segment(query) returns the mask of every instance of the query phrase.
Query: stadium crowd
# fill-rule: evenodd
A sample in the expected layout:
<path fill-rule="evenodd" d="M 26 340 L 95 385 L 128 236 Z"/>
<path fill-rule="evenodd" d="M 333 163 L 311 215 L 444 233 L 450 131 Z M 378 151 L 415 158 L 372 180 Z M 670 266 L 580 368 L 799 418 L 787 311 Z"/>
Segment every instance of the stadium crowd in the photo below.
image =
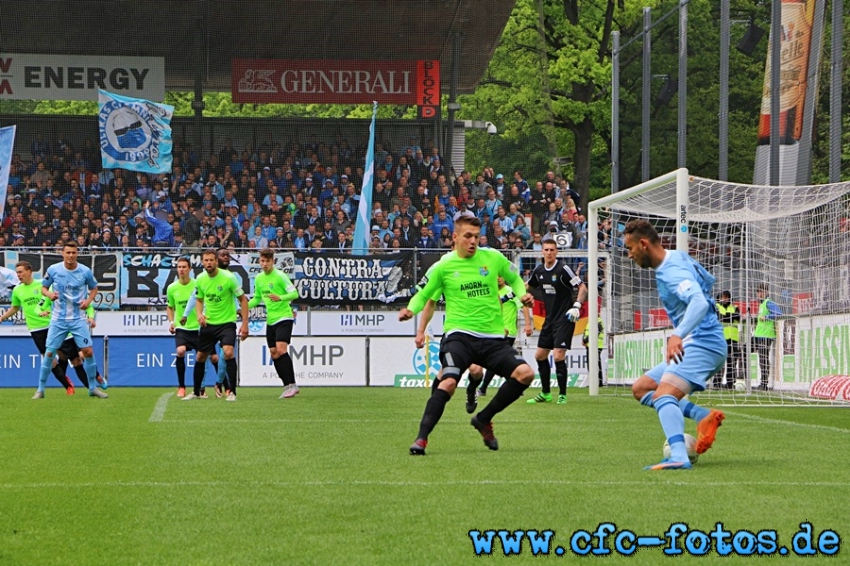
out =
<path fill-rule="evenodd" d="M 249 144 L 239 151 L 228 138 L 219 152 L 202 157 L 175 141 L 172 173 L 157 175 L 102 168 L 98 145 L 89 139 L 80 148 L 61 138 L 49 142 L 38 136 L 32 143 L 27 163 L 16 151 L 11 165 L 6 206 L 0 233 L 0 246 L 50 250 L 72 239 L 84 250 L 112 251 L 135 248 L 164 248 L 179 249 L 223 246 L 232 248 L 317 250 L 351 250 L 361 191 L 366 147 L 350 147 L 344 138 L 328 144 L 314 135 L 309 142 L 280 144 L 270 135 L 256 149 Z M 565 234 L 566 247 L 586 248 L 587 221 L 576 205 L 579 197 L 568 181 L 549 171 L 542 180 L 528 181 L 519 170 L 506 175 L 487 167 L 473 177 L 468 171 L 449 176 L 438 148 L 430 141 L 422 146 L 415 137 L 395 150 L 390 142 L 376 143 L 370 249 L 374 252 L 404 248 L 449 249 L 454 222 L 460 215 L 474 215 L 482 219 L 482 245 L 504 250 L 539 249 L 546 233 Z M 600 241 L 607 241 L 611 227 L 601 226 Z"/>

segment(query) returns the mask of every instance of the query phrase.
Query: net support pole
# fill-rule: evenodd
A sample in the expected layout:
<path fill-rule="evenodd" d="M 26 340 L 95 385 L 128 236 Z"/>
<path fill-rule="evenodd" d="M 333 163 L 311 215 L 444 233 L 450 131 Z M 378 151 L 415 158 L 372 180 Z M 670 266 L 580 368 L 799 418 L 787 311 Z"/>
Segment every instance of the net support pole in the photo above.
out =
<path fill-rule="evenodd" d="M 688 219 L 689 197 L 689 176 L 687 168 L 681 168 L 675 171 L 676 179 L 677 224 L 676 249 L 683 252 L 688 253 L 689 247 L 689 234 Z"/>
<path fill-rule="evenodd" d="M 843 39 L 843 24 L 844 0 L 832 0 L 832 28 L 830 97 L 829 146 L 829 183 L 839 183 L 841 179 L 842 129 L 842 113 L 843 63 L 842 59 Z"/>
<path fill-rule="evenodd" d="M 589 329 L 588 344 L 596 344 L 598 339 L 598 324 L 590 324 L 598 319 L 598 214 L 598 207 L 589 205 L 588 210 L 589 215 L 588 222 L 588 273 L 587 277 L 588 285 L 588 321 Z M 597 396 L 599 392 L 598 380 L 593 377 L 598 375 L 599 356 L 590 355 L 590 348 L 587 348 L 588 356 L 588 374 L 589 396 Z"/>

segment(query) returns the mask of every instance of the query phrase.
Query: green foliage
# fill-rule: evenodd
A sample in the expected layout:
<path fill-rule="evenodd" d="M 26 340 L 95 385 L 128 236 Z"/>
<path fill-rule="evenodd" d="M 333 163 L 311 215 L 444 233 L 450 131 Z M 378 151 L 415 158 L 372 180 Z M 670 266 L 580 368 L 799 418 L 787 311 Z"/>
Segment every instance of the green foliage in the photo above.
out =
<path fill-rule="evenodd" d="M 571 533 L 609 521 L 640 535 L 659 536 L 675 521 L 709 533 L 719 521 L 730 531 L 777 529 L 780 544 L 789 545 L 801 522 L 810 521 L 817 532 L 834 528 L 846 539 L 850 453 L 839 449 L 849 435 L 845 409 L 738 409 L 728 414 L 714 447 L 688 472 L 642 472 L 641 467 L 659 461 L 664 438 L 655 413 L 628 397 L 588 397 L 585 391 L 570 389 L 568 406 L 530 406 L 520 400 L 494 419 L 500 451 L 487 451 L 456 396 L 432 435 L 425 458 L 408 456 L 428 394 L 424 389 L 360 388 L 306 388 L 294 400 L 278 400 L 279 388 L 241 388 L 236 404 L 217 399 L 182 402 L 171 396 L 161 421 L 150 422 L 155 405 L 168 390 L 153 388 L 130 389 L 112 386 L 109 400 L 99 401 L 49 388 L 44 401 L 30 401 L 32 390 L 2 389 L 0 404 L 3 462 L 0 473 L 0 564 L 76 565 L 155 564 L 336 564 L 359 565 L 477 564 L 468 530 L 555 530 L 554 545 L 568 547 Z M 644 548 L 633 557 L 607 556 L 605 564 L 662 564 L 668 560 L 659 548 Z M 510 558 L 519 564 L 549 562 L 557 556 L 532 557 L 525 540 L 523 555 Z M 731 558 L 712 553 L 699 559 L 704 564 L 728 564 Z M 502 556 L 498 542 L 493 556 L 477 559 L 489 562 Z"/>

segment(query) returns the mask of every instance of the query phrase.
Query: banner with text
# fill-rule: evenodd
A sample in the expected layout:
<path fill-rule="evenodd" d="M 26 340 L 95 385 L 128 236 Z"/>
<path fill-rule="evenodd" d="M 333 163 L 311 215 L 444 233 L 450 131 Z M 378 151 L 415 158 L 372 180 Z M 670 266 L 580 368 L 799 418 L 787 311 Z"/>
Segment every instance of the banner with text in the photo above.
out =
<path fill-rule="evenodd" d="M 110 386 L 155 387 L 177 387 L 176 360 L 176 350 L 174 337 L 120 337 L 108 339 L 108 377 Z M 187 369 L 187 383 L 192 384 L 192 374 L 195 363 L 195 352 L 188 351 L 185 358 Z M 204 384 L 211 388 L 216 380 L 216 372 L 208 360 Z M 103 352 L 96 347 L 96 353 Z"/>
<path fill-rule="evenodd" d="M 394 61 L 320 60 L 246 59 L 233 59 L 232 64 L 232 97 L 234 103 L 353 104 L 364 104 L 376 101 L 380 104 L 407 104 L 436 109 L 440 103 L 440 65 L 438 60 L 400 60 Z"/>
<path fill-rule="evenodd" d="M 92 269 L 94 276 L 98 283 L 98 293 L 94 302 L 96 310 L 117 310 L 119 306 L 119 285 L 118 268 L 119 254 L 114 253 L 93 254 L 95 255 L 83 254 L 78 255 L 78 262 Z M 0 253 L 0 266 L 14 270 L 16 262 L 27 261 L 32 265 L 34 278 L 39 281 L 48 267 L 64 260 L 60 254 L 45 254 L 33 252 L 7 250 Z M 2 304 L 9 305 L 8 297 Z"/>
<path fill-rule="evenodd" d="M 88 56 L 65 54 L 0 53 L 0 100 L 97 100 L 99 88 L 124 95 L 162 101 L 165 93 L 165 72 L 164 57 L 102 56 Z"/>
<path fill-rule="evenodd" d="M 306 342 L 294 341 L 289 347 L 289 353 L 292 357 L 298 386 L 366 386 L 366 371 L 365 338 L 313 338 Z M 239 385 L 244 386 L 281 386 L 281 382 L 276 373 L 268 347 L 264 338 L 249 338 L 240 345 L 239 365 L 240 376 Z"/>
<path fill-rule="evenodd" d="M 3 339 L 3 348 L 0 352 L 0 387 L 30 387 L 34 388 L 38 385 L 38 381 L 41 363 L 41 356 L 31 338 L 27 335 L 26 337 L 8 337 Z M 100 337 L 93 340 L 93 346 L 98 366 L 103 371 L 103 341 Z M 59 387 L 58 381 L 51 375 L 48 380 L 48 387 Z M 73 371 L 69 370 L 68 374 L 72 377 L 75 387 L 82 387 Z M 48 395 L 65 395 L 64 391 L 60 390 L 55 393 L 49 391 Z"/>

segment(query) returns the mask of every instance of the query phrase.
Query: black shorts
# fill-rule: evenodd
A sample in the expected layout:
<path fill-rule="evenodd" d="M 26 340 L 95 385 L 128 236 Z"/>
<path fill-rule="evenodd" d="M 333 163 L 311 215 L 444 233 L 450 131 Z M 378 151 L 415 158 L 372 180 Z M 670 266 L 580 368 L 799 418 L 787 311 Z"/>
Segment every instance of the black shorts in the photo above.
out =
<path fill-rule="evenodd" d="M 563 349 L 568 350 L 571 348 L 575 324 L 567 321 L 565 317 L 562 321 L 553 322 L 548 319 L 545 320 L 538 338 L 537 347 L 549 350 L 556 349 Z"/>
<path fill-rule="evenodd" d="M 526 363 L 522 356 L 514 349 L 507 338 L 481 338 L 459 332 L 455 332 L 443 338 L 440 348 L 440 359 L 443 370 L 443 379 L 449 377 L 457 379 L 466 371 L 471 364 L 476 364 L 486 368 L 501 376 L 511 376 L 516 368 Z"/>
<path fill-rule="evenodd" d="M 199 330 L 187 330 L 178 328 L 175 332 L 175 343 L 176 347 L 185 346 L 187 351 L 191 350 L 198 351 L 199 337 Z"/>
<path fill-rule="evenodd" d="M 77 358 L 79 355 L 79 349 L 72 337 L 68 337 L 62 344 L 59 350 L 60 353 L 70 360 Z M 49 328 L 45 328 L 31 332 L 31 336 L 40 354 L 44 355 L 46 351 L 46 341 Z"/>
<path fill-rule="evenodd" d="M 267 347 L 272 348 L 276 347 L 276 342 L 284 342 L 288 344 L 291 342 L 292 333 L 294 324 L 294 320 L 282 320 L 272 325 L 267 325 L 266 332 Z"/>
<path fill-rule="evenodd" d="M 199 331 L 198 346 L 196 351 L 205 353 L 210 355 L 215 353 L 216 344 L 235 346 L 236 342 L 236 322 L 217 325 L 210 325 L 202 326 Z"/>

